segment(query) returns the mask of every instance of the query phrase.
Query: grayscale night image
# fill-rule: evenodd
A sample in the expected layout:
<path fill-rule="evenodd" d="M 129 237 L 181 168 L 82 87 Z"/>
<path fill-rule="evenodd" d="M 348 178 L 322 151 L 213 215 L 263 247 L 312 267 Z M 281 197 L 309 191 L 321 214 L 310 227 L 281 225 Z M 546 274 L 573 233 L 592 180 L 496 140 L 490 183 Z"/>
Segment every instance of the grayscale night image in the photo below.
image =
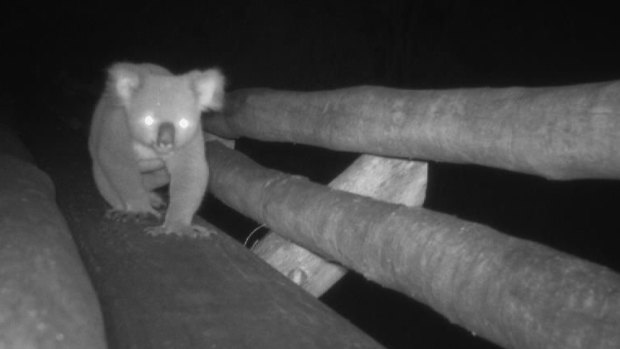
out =
<path fill-rule="evenodd" d="M 620 27 L 616 9 L 601 2 L 467 1 L 444 0 L 330 1 L 202 1 L 186 2 L 24 2 L 0 5 L 0 60 L 4 67 L 0 88 L 0 348 L 435 348 L 537 348 L 620 349 L 620 255 L 618 251 L 620 183 Z"/>

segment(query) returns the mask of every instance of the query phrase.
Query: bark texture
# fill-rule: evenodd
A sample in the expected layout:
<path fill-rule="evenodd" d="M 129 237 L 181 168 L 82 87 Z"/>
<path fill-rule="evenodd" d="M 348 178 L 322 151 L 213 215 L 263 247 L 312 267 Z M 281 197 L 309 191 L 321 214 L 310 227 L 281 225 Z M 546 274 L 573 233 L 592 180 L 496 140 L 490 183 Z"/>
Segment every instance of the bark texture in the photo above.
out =
<path fill-rule="evenodd" d="M 402 90 L 389 88 L 366 86 L 316 92 L 298 92 L 252 89 L 235 91 L 229 95 L 226 115 L 205 119 L 208 131 L 229 138 L 245 136 L 261 140 L 310 144 L 331 149 L 436 161 L 476 164 L 536 175 L 551 179 L 620 178 L 620 81 L 600 83 L 558 87 L 534 88 L 485 88 L 438 90 Z"/>

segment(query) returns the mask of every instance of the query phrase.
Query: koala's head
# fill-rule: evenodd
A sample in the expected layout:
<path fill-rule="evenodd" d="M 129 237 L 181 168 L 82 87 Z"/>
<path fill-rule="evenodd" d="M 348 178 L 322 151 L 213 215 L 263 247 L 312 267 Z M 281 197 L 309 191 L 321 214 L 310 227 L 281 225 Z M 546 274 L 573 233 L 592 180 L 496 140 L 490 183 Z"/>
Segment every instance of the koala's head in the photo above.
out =
<path fill-rule="evenodd" d="M 110 81 L 112 90 L 126 111 L 130 131 L 134 140 L 148 146 L 161 153 L 167 153 L 184 146 L 188 142 L 195 136 L 197 132 L 202 132 L 201 123 L 201 112 L 208 110 L 219 110 L 223 107 L 224 87 L 224 78 L 219 70 L 194 71 L 183 75 L 158 74 L 146 69 L 141 69 L 137 66 L 120 64 L 110 68 Z"/>

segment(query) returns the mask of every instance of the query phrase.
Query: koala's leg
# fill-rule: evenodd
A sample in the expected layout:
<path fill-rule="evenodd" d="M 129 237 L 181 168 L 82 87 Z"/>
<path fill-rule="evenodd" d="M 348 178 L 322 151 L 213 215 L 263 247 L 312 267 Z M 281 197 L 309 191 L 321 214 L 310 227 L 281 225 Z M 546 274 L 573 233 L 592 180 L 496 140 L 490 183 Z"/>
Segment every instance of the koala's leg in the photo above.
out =
<path fill-rule="evenodd" d="M 208 180 L 208 168 L 206 160 L 202 138 L 197 136 L 193 141 L 186 145 L 183 151 L 176 154 L 170 160 L 168 169 L 170 173 L 170 202 L 166 217 L 165 223 L 177 222 L 186 225 L 190 225 L 194 214 L 198 209 L 206 191 Z"/>
<path fill-rule="evenodd" d="M 208 168 L 205 156 L 203 139 L 202 134 L 198 133 L 198 135 L 180 151 L 167 160 L 167 167 L 170 174 L 170 186 L 169 193 L 170 199 L 163 226 L 147 230 L 152 234 L 167 234 L 174 233 L 179 235 L 194 236 L 208 236 L 210 233 L 206 228 L 191 224 L 193 217 L 200 205 L 206 191 L 208 180 Z"/>

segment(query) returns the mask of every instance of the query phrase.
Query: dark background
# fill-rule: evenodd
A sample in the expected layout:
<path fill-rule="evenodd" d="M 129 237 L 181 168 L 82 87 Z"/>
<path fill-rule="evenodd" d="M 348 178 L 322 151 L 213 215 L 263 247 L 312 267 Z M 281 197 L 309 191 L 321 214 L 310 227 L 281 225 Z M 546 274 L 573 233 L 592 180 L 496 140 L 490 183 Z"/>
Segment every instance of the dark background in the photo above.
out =
<path fill-rule="evenodd" d="M 247 87 L 267 87 L 291 90 L 320 90 L 363 84 L 432 89 L 477 86 L 534 86 L 570 84 L 619 79 L 620 75 L 619 23 L 617 12 L 597 2 L 495 1 L 324 1 L 232 1 L 113 3 L 55 2 L 45 5 L 32 2 L 2 6 L 0 26 L 0 55 L 4 70 L 0 82 L 0 112 L 5 121 L 14 124 L 30 147 L 45 146 L 29 135 L 33 129 L 75 138 L 76 146 L 84 146 L 90 115 L 103 85 L 105 67 L 115 61 L 154 62 L 178 72 L 218 65 L 228 77 L 230 90 Z M 553 182 L 526 175 L 472 166 L 431 163 L 426 207 L 492 226 L 505 233 L 534 240 L 620 271 L 615 235 L 620 232 L 616 218 L 620 188 L 618 181 L 591 181 Z M 492 348 L 492 345 L 453 325 L 421 304 L 367 282 L 351 274 L 324 297 L 324 301 L 389 348 Z M 270 144 L 241 139 L 239 148 L 264 165 L 327 183 L 355 158 L 355 154 L 339 153 L 300 145 Z M 202 215 L 242 241 L 258 224 L 240 217 L 209 196 Z"/>

